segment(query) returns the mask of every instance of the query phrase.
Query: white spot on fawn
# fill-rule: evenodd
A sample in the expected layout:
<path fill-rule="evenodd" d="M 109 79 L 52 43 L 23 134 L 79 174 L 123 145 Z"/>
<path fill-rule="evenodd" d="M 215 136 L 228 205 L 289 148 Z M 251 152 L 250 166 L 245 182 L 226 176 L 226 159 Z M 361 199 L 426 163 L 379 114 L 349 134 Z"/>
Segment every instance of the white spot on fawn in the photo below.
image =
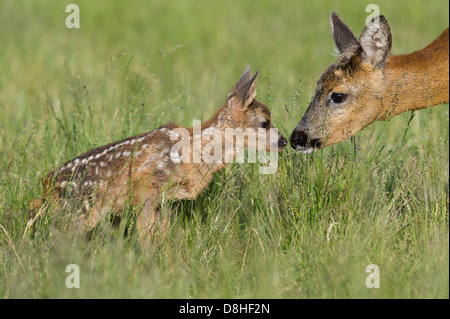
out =
<path fill-rule="evenodd" d="M 178 138 L 179 136 L 180 135 L 175 132 L 171 130 L 168 132 L 168 134 L 171 138 L 173 140 Z"/>
<path fill-rule="evenodd" d="M 180 163 L 181 161 L 181 157 L 178 152 L 170 152 L 170 159 L 171 159 L 173 163 Z"/>
<path fill-rule="evenodd" d="M 208 128 L 204 130 L 203 129 L 202 135 L 210 135 L 217 129 L 213 127 L 210 127 Z"/>

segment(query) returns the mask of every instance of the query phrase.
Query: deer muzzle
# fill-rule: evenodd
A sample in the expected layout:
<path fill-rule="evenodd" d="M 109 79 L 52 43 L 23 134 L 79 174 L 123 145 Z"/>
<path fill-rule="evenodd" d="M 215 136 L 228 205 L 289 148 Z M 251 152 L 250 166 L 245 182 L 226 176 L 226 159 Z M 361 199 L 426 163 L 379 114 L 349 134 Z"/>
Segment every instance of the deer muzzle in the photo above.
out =
<path fill-rule="evenodd" d="M 310 138 L 307 133 L 303 130 L 298 128 L 295 128 L 290 138 L 290 142 L 293 149 L 300 152 L 308 154 L 312 152 L 316 149 L 320 148 L 322 143 L 320 139 Z"/>

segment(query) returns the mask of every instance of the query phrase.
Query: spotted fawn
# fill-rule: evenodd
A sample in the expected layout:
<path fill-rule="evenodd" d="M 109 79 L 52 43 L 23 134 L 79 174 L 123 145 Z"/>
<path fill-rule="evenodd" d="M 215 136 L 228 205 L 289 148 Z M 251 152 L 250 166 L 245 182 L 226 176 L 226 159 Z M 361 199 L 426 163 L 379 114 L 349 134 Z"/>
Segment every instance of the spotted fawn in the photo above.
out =
<path fill-rule="evenodd" d="M 250 79 L 250 70 L 248 66 L 237 83 L 228 95 L 224 104 L 210 119 L 199 127 L 185 128 L 173 123 L 164 125 L 153 131 L 128 138 L 96 148 L 60 165 L 58 169 L 47 174 L 43 182 L 44 190 L 44 200 L 35 199 L 30 205 L 30 209 L 41 207 L 50 200 L 59 207 L 59 211 L 76 212 L 75 226 L 79 232 L 89 235 L 103 218 L 111 215 L 120 218 L 123 210 L 128 205 L 137 208 L 136 229 L 140 239 L 147 241 L 151 239 L 157 220 L 163 221 L 158 225 L 167 225 L 168 216 L 161 217 L 160 206 L 164 199 L 195 199 L 208 186 L 214 174 L 226 166 L 225 158 L 236 158 L 236 146 L 229 148 L 221 148 L 221 157 L 212 161 L 195 161 L 196 152 L 194 144 L 197 132 L 219 132 L 225 138 L 227 129 L 252 129 L 265 132 L 264 142 L 265 151 L 279 152 L 287 145 L 287 141 L 274 127 L 271 120 L 271 113 L 268 107 L 255 99 L 258 72 Z M 186 158 L 186 148 L 174 148 L 180 141 L 183 129 L 186 135 L 183 139 L 192 151 Z M 206 146 L 210 139 L 202 139 L 199 146 Z M 257 134 L 257 143 L 261 142 L 261 134 Z M 245 146 L 248 150 L 250 146 L 245 139 Z M 275 130 L 276 138 L 272 137 Z"/>

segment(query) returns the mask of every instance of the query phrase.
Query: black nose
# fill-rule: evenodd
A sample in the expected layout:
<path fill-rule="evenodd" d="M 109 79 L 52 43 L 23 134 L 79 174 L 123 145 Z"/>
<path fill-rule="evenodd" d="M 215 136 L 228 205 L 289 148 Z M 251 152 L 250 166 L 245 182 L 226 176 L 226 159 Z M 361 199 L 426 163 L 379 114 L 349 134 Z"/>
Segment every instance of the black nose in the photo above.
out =
<path fill-rule="evenodd" d="M 279 148 L 283 148 L 287 146 L 287 141 L 282 135 L 281 137 L 278 141 L 278 146 Z"/>
<path fill-rule="evenodd" d="M 308 137 L 304 131 L 298 131 L 294 130 L 290 138 L 290 142 L 292 147 L 294 148 L 299 147 L 306 147 L 308 141 Z"/>
<path fill-rule="evenodd" d="M 320 139 L 311 139 L 304 131 L 300 130 L 299 131 L 295 130 L 294 130 L 290 138 L 290 142 L 292 147 L 295 149 L 299 148 L 308 147 L 320 148 L 321 144 L 321 143 Z"/>

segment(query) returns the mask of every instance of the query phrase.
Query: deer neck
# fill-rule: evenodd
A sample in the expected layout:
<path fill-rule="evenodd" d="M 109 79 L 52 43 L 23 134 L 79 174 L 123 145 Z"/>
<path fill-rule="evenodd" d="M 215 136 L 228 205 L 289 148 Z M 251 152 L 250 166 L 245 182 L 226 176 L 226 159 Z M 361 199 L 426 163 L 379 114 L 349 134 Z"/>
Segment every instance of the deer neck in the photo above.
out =
<path fill-rule="evenodd" d="M 388 118 L 407 111 L 417 110 L 444 103 L 448 103 L 449 99 L 449 45 L 448 28 L 440 36 L 424 49 L 410 54 L 390 56 L 386 61 L 385 70 L 386 88 L 382 103 L 385 113 L 382 119 Z"/>
<path fill-rule="evenodd" d="M 201 163 L 198 163 L 200 172 L 201 170 L 206 175 L 211 175 L 219 171 L 225 167 L 227 163 L 230 163 L 230 155 L 231 157 L 231 161 L 235 158 L 235 154 L 228 154 L 234 150 L 225 147 L 225 129 L 231 127 L 230 122 L 231 116 L 227 107 L 224 105 L 207 121 L 202 124 L 201 127 L 195 127 L 191 129 L 191 139 L 192 143 L 191 148 L 198 158 L 201 158 Z M 220 148 L 220 157 L 215 157 L 216 151 L 219 152 Z M 216 160 L 212 160 L 213 157 Z"/>

